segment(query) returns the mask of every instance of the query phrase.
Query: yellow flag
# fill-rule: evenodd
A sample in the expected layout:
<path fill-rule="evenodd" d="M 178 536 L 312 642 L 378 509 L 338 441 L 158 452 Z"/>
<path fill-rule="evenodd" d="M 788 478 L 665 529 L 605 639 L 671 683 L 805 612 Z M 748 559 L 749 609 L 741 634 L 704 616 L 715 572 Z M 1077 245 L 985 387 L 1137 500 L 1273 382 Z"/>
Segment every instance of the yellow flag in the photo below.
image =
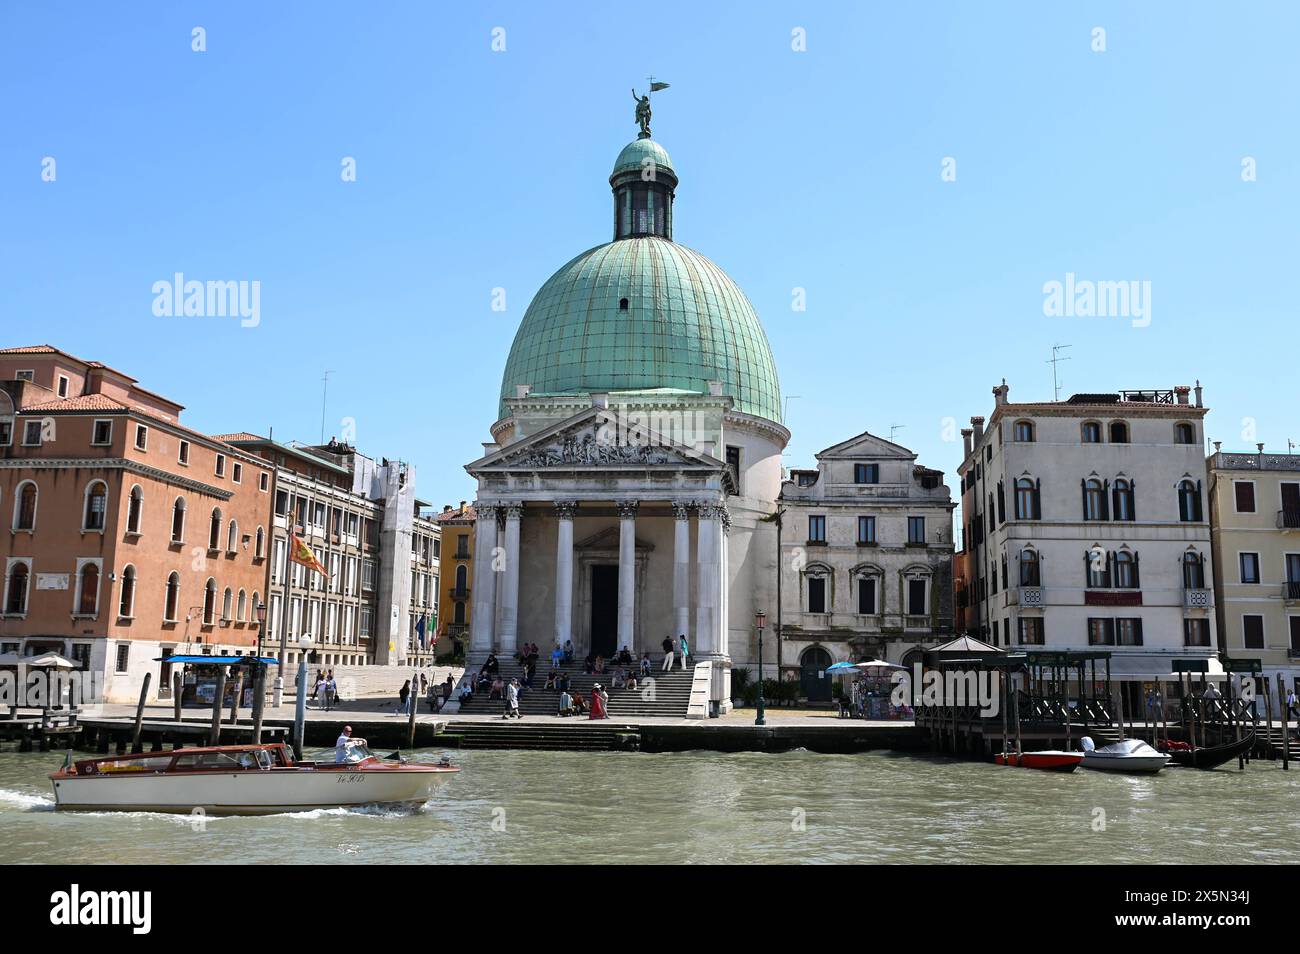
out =
<path fill-rule="evenodd" d="M 329 574 L 323 565 L 317 559 L 312 549 L 296 535 L 290 532 L 289 560 L 313 570 L 328 578 Z"/>

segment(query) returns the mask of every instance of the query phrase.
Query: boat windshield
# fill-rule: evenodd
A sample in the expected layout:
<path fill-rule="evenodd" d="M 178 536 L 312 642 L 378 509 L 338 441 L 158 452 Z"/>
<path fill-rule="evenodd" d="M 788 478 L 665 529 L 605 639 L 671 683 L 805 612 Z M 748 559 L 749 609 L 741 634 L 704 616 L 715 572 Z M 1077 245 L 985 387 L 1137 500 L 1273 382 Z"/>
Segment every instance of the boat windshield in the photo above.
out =
<path fill-rule="evenodd" d="M 349 763 L 354 763 L 363 761 L 373 756 L 367 745 L 364 741 L 356 741 L 348 745 L 346 751 L 343 761 Z"/>

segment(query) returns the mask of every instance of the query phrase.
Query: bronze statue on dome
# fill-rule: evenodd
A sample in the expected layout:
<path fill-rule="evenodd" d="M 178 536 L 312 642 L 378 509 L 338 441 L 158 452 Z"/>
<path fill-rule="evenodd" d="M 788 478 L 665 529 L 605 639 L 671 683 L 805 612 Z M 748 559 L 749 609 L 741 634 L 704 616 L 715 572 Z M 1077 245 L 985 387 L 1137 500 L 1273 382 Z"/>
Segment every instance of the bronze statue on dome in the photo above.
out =
<path fill-rule="evenodd" d="M 635 117 L 636 121 L 641 128 L 637 138 L 646 139 L 651 138 L 650 124 L 651 116 L 650 94 L 668 88 L 670 84 L 661 82 L 656 82 L 651 79 L 648 93 L 643 96 L 638 95 L 633 87 L 632 94 L 637 103 Z"/>

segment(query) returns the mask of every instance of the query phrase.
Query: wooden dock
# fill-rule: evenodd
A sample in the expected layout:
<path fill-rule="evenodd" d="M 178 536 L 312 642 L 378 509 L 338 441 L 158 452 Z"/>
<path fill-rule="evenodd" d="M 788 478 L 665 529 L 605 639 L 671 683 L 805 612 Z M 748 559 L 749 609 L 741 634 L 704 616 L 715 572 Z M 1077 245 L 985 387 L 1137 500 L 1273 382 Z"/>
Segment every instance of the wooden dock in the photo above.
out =
<path fill-rule="evenodd" d="M 161 751 L 168 747 L 203 746 L 208 744 L 211 729 L 210 720 L 183 720 L 178 722 L 173 720 L 147 720 L 140 722 L 140 750 Z M 126 754 L 130 748 L 135 729 L 135 720 L 130 718 L 94 718 L 81 720 L 82 736 L 78 748 L 103 754 Z M 252 741 L 253 727 L 251 722 L 223 723 L 220 728 L 220 744 L 248 743 Z M 287 742 L 289 730 L 285 727 L 264 725 L 262 731 L 262 742 Z"/>

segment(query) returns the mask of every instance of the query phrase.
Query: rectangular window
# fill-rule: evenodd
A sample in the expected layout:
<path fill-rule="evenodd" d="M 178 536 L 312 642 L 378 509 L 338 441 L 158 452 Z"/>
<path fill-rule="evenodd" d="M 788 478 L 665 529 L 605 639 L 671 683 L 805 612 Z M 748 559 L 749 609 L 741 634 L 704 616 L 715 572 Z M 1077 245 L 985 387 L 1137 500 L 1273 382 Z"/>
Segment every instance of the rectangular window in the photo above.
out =
<path fill-rule="evenodd" d="M 23 442 L 23 446 L 41 446 L 42 440 L 42 423 L 38 420 L 29 420 L 24 423 Z"/>
<path fill-rule="evenodd" d="M 112 420 L 95 420 L 93 426 L 92 445 L 102 446 L 111 444 L 112 436 Z"/>
<path fill-rule="evenodd" d="M 34 382 L 35 376 L 35 371 L 30 369 L 25 369 L 16 371 L 15 380 L 19 381 Z"/>
<path fill-rule="evenodd" d="M 365 638 L 371 635 L 373 608 L 367 604 L 361 607 L 359 636 Z"/>
<path fill-rule="evenodd" d="M 1210 638 L 1209 623 L 1207 619 L 1184 619 L 1185 646 L 1201 646 L 1206 647 L 1210 646 Z"/>
<path fill-rule="evenodd" d="M 1106 618 L 1089 618 L 1087 622 L 1088 630 L 1088 641 L 1090 645 L 1115 645 L 1115 634 L 1114 619 Z"/>
<path fill-rule="evenodd" d="M 1239 554 L 1240 568 L 1240 584 L 1260 584 L 1259 557 L 1257 553 L 1244 552 Z"/>
<path fill-rule="evenodd" d="M 218 453 L 215 460 L 215 475 L 218 477 L 224 477 L 225 475 L 226 455 Z"/>
<path fill-rule="evenodd" d="M 813 543 L 826 543 L 826 519 L 824 515 L 810 515 L 808 519 L 808 542 Z"/>
<path fill-rule="evenodd" d="M 124 674 L 128 672 L 129 654 L 129 643 L 119 643 L 116 648 L 115 672 L 119 674 Z"/>
<path fill-rule="evenodd" d="M 242 483 L 242 464 L 237 462 L 232 465 L 232 479 L 234 483 Z"/>
<path fill-rule="evenodd" d="M 826 613 L 826 580 L 821 577 L 808 577 L 808 613 Z"/>
<path fill-rule="evenodd" d="M 69 391 L 69 378 L 65 375 L 59 375 L 57 391 L 59 398 L 67 398 Z"/>
<path fill-rule="evenodd" d="M 908 516 L 908 544 L 925 544 L 926 540 L 925 522 L 925 518 L 920 516 Z"/>
<path fill-rule="evenodd" d="M 741 464 L 741 448 L 728 445 L 725 450 L 727 468 L 730 473 L 735 493 L 739 493 L 741 486 L 740 478 Z"/>
<path fill-rule="evenodd" d="M 859 577 L 858 582 L 858 614 L 871 615 L 876 613 L 876 579 L 871 577 Z"/>
<path fill-rule="evenodd" d="M 1116 636 L 1117 644 L 1123 646 L 1142 646 L 1142 618 L 1120 618 L 1115 621 L 1116 625 Z"/>
<path fill-rule="evenodd" d="M 148 429 L 147 426 L 136 424 L 134 446 L 139 450 L 147 450 Z"/>
<path fill-rule="evenodd" d="M 855 470 L 854 482 L 858 484 L 872 484 L 879 483 L 879 465 L 874 463 L 856 463 Z"/>
<path fill-rule="evenodd" d="M 187 466 L 189 463 L 190 449 L 190 442 L 186 440 L 179 441 L 178 458 L 178 463 Z"/>
<path fill-rule="evenodd" d="M 908 580 L 908 615 L 917 616 L 928 616 L 927 597 L 927 582 L 923 579 Z"/>
<path fill-rule="evenodd" d="M 1252 513 L 1256 512 L 1255 497 L 1255 484 L 1250 481 L 1233 481 L 1236 513 Z"/>
<path fill-rule="evenodd" d="M 362 589 L 369 591 L 374 590 L 375 586 L 375 575 L 376 565 L 374 560 L 368 558 L 363 561 L 362 570 Z"/>
<path fill-rule="evenodd" d="M 1246 615 L 1242 616 L 1243 649 L 1264 649 L 1264 618 L 1259 615 Z"/>
<path fill-rule="evenodd" d="M 1019 643 L 1023 645 L 1044 645 L 1044 619 L 1036 617 L 1021 617 L 1018 621 L 1019 632 L 1018 637 Z"/>
<path fill-rule="evenodd" d="M 1300 654 L 1300 616 L 1292 616 L 1288 618 L 1289 631 L 1290 649 L 1292 654 Z"/>
<path fill-rule="evenodd" d="M 876 518 L 873 516 L 858 516 L 858 537 L 857 542 L 863 544 L 876 542 Z"/>
<path fill-rule="evenodd" d="M 10 446 L 12 439 L 12 421 L 0 421 L 0 446 Z"/>
<path fill-rule="evenodd" d="M 261 472 L 259 476 L 259 490 L 262 492 L 268 492 L 270 485 L 270 476 L 268 472 Z"/>

